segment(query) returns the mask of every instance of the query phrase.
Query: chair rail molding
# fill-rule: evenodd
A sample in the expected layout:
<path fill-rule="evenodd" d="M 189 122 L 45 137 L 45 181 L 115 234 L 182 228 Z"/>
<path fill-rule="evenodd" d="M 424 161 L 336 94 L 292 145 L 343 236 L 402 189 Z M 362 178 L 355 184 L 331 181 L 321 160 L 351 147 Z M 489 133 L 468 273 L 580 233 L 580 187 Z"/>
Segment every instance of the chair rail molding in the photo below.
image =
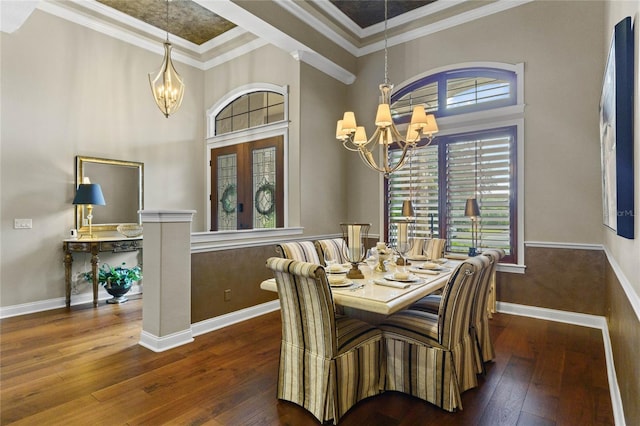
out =
<path fill-rule="evenodd" d="M 525 246 L 528 247 L 546 248 L 569 249 L 592 250 L 603 250 L 604 248 L 602 244 L 581 243 L 561 242 L 530 241 L 525 241 Z"/>

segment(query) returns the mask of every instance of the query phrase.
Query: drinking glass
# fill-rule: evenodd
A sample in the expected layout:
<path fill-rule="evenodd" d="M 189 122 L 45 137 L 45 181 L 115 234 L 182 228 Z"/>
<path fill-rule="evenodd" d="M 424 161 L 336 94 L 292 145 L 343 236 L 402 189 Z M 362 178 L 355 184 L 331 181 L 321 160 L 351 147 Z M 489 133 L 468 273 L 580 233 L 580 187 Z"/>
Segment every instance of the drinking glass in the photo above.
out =
<path fill-rule="evenodd" d="M 411 247 L 411 245 L 408 241 L 406 242 L 398 243 L 396 249 L 398 253 L 398 254 L 402 260 L 401 264 L 403 265 L 407 265 L 407 261 L 406 256 L 409 251 Z"/>
<path fill-rule="evenodd" d="M 327 268 L 328 268 L 337 263 L 337 261 L 333 258 L 332 257 L 330 253 L 326 252 L 325 251 L 324 256 L 325 264 Z"/>
<path fill-rule="evenodd" d="M 366 264 L 368 265 L 372 273 L 373 273 L 374 269 L 378 263 L 378 253 L 376 249 L 377 248 L 372 248 L 367 251 L 367 255 L 365 259 Z"/>

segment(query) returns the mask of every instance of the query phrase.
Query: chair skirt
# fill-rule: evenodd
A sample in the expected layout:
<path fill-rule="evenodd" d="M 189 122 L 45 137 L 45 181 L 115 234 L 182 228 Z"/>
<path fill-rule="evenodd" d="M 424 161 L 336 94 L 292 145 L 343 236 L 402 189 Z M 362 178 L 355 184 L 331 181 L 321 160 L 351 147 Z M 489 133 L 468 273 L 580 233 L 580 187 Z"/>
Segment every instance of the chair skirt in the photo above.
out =
<path fill-rule="evenodd" d="M 382 341 L 379 335 L 362 343 L 357 347 L 340 354 L 333 359 L 320 357 L 297 346 L 282 342 L 281 349 L 277 395 L 278 399 L 289 401 L 305 408 L 322 423 L 333 420 L 334 424 L 352 407 L 361 400 L 381 393 L 383 388 L 383 376 L 380 371 L 385 361 L 382 355 Z"/>
<path fill-rule="evenodd" d="M 481 361 L 478 345 L 476 342 L 476 336 L 473 332 L 464 337 L 463 341 L 454 352 L 456 370 L 458 374 L 460 392 L 463 392 L 478 385 L 476 374 L 482 372 L 482 359 Z M 441 301 L 441 295 L 429 295 L 412 304 L 409 309 L 419 311 L 428 312 L 437 315 Z"/>
<path fill-rule="evenodd" d="M 489 315 L 484 315 L 479 323 L 476 323 L 475 327 L 476 333 L 481 350 L 482 361 L 487 362 L 492 361 L 495 357 L 495 352 L 493 344 L 491 338 L 489 322 Z"/>
<path fill-rule="evenodd" d="M 385 390 L 397 391 L 411 395 L 424 400 L 451 412 L 462 408 L 459 385 L 456 378 L 454 354 L 446 349 L 422 344 L 417 342 L 411 342 L 406 339 L 397 339 L 390 337 L 385 337 L 387 357 Z"/>

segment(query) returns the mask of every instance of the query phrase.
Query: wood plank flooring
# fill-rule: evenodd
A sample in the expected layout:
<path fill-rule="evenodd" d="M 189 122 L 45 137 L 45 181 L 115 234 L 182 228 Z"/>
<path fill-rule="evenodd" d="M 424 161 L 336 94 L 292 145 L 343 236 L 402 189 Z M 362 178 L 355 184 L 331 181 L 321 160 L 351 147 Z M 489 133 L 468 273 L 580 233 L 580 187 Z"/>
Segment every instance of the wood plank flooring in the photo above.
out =
<path fill-rule="evenodd" d="M 1 320 L 0 367 L 0 424 L 5 425 L 252 425 L 316 425 L 317 421 L 301 407 L 275 399 L 280 337 L 280 313 L 276 312 L 197 337 L 194 343 L 161 353 L 155 353 L 138 345 L 141 328 L 141 300 L 132 300 L 122 305 L 101 305 L 96 310 L 90 304 Z M 399 393 L 391 392 L 362 401 L 343 418 L 339 425 L 411 426 L 416 425 L 614 425 L 601 331 L 594 329 L 497 313 L 491 323 L 497 354 L 495 362 L 488 364 L 487 375 L 480 380 L 480 386 L 462 394 L 463 410 L 451 414 L 422 401 Z"/>

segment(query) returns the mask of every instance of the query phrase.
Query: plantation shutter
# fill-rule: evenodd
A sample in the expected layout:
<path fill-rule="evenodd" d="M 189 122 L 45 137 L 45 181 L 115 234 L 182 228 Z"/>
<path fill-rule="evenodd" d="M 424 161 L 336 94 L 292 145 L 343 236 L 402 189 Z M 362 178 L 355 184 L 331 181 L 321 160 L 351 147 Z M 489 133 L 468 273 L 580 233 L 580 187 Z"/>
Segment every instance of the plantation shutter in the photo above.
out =
<path fill-rule="evenodd" d="M 387 191 L 389 218 L 389 242 L 394 243 L 393 223 L 401 218 L 403 200 L 412 199 L 415 212 L 415 237 L 445 238 L 447 242 L 446 252 L 466 254 L 472 245 L 471 220 L 463 214 L 467 198 L 477 198 L 481 216 L 478 222 L 478 249 L 502 248 L 508 257 L 511 253 L 513 234 L 512 220 L 515 216 L 515 168 L 514 164 L 515 128 L 506 128 L 497 130 L 439 137 L 436 145 L 416 149 L 404 167 L 390 176 Z M 394 161 L 400 156 L 400 151 L 392 151 Z"/>
<path fill-rule="evenodd" d="M 511 163 L 511 152 L 513 144 L 513 135 L 508 131 L 497 131 L 486 134 L 476 135 L 472 134 L 450 139 L 446 146 L 446 236 L 450 252 L 466 253 L 472 245 L 471 220 L 463 214 L 467 198 L 476 198 L 479 206 L 481 215 L 478 224 L 478 246 L 481 250 L 488 248 L 502 248 L 509 256 L 511 244 L 511 198 L 512 190 Z"/>
<path fill-rule="evenodd" d="M 424 238 L 431 237 L 439 238 L 439 214 L 438 199 L 439 195 L 438 146 L 434 145 L 416 149 L 403 168 L 395 172 L 390 176 L 388 186 L 388 206 L 391 223 L 402 217 L 402 205 L 404 200 L 408 199 L 412 200 L 416 217 L 415 228 L 415 236 Z M 401 153 L 397 150 L 392 152 L 393 162 L 397 161 Z"/>

